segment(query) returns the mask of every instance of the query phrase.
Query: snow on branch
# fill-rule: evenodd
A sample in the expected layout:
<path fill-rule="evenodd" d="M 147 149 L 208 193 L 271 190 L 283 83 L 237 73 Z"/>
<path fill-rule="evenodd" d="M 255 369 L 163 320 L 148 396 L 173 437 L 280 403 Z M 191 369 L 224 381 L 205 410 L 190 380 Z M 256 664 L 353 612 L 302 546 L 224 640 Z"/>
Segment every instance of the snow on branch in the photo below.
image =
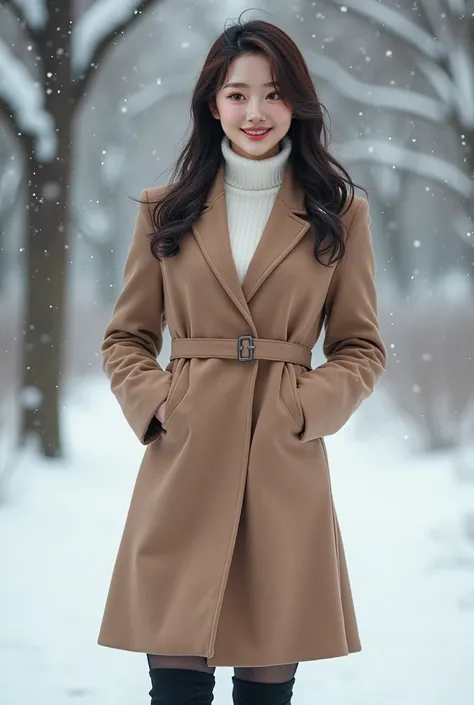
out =
<path fill-rule="evenodd" d="M 158 83 L 149 84 L 123 99 L 122 103 L 119 107 L 120 112 L 127 113 L 129 118 L 134 118 L 149 109 L 152 108 L 161 101 L 166 100 L 172 97 L 182 95 L 189 91 L 195 77 L 189 73 L 173 73 L 172 79 L 167 78 L 163 84 L 161 77 Z"/>
<path fill-rule="evenodd" d="M 87 72 L 90 66 L 94 61 L 97 51 L 104 42 L 115 33 L 124 28 L 135 16 L 140 14 L 144 7 L 151 3 L 140 0 L 97 0 L 90 8 L 81 14 L 75 24 L 72 37 L 72 71 L 74 77 L 78 77 Z"/>
<path fill-rule="evenodd" d="M 310 49 L 305 49 L 305 56 L 309 69 L 313 74 L 330 82 L 340 94 L 358 103 L 409 113 L 414 116 L 421 117 L 435 123 L 442 123 L 449 113 L 448 106 L 433 98 L 405 89 L 400 89 L 361 82 L 344 69 L 333 59 L 317 53 Z"/>
<path fill-rule="evenodd" d="M 12 54 L 6 44 L 0 38 L 0 101 L 10 110 L 16 126 L 19 132 L 24 132 L 32 136 L 35 141 L 36 155 L 39 161 L 48 162 L 53 160 L 56 154 L 57 146 L 57 140 L 53 118 L 44 108 L 44 94 L 40 84 L 32 77 L 25 65 Z"/>
<path fill-rule="evenodd" d="M 454 97 L 460 121 L 463 126 L 470 130 L 474 129 L 474 62 L 468 46 L 464 46 L 459 42 L 450 55 L 450 61 L 453 71 L 452 71 L 457 87 Z"/>
<path fill-rule="evenodd" d="M 444 53 L 447 58 L 455 46 L 456 40 L 453 35 L 450 24 L 449 17 L 447 17 L 442 5 L 442 0 L 420 0 L 422 7 L 430 25 L 431 30 L 436 37 L 440 44 L 444 45 Z"/>
<path fill-rule="evenodd" d="M 46 5 L 46 0 L 11 0 L 12 5 L 16 6 L 19 15 L 22 20 L 24 20 L 28 28 L 34 31 L 42 30 L 46 26 L 48 19 L 48 13 Z"/>
<path fill-rule="evenodd" d="M 474 198 L 474 185 L 466 173 L 454 165 L 433 155 L 425 154 L 396 145 L 389 144 L 383 141 L 366 139 L 359 139 L 345 143 L 338 151 L 337 156 L 344 162 L 358 162 L 362 161 L 376 163 L 398 169 L 402 169 L 422 177 L 428 181 L 436 181 L 444 187 L 448 186 L 457 196 L 468 198 Z"/>
<path fill-rule="evenodd" d="M 428 57 L 438 59 L 445 57 L 445 48 L 426 31 L 400 12 L 376 0 L 327 0 L 341 7 L 349 8 L 361 16 L 374 20 L 388 32 L 404 42 L 412 45 Z"/>
<path fill-rule="evenodd" d="M 448 5 L 451 11 L 455 14 L 461 16 L 466 13 L 467 13 L 468 9 L 467 4 L 467 0 L 447 0 Z M 471 5 L 472 7 L 472 2 Z"/>
<path fill-rule="evenodd" d="M 451 78 L 441 66 L 430 60 L 426 60 L 424 57 L 417 60 L 417 65 L 431 85 L 444 104 L 448 105 L 452 108 L 454 108 L 454 98 L 456 87 Z"/>
<path fill-rule="evenodd" d="M 443 79 L 444 68 L 434 65 L 430 68 L 426 65 L 422 68 L 440 97 L 445 92 L 445 102 L 449 103 L 452 110 L 455 111 L 461 125 L 469 129 L 474 128 L 474 60 L 472 52 L 472 40 L 468 20 L 461 24 L 458 18 L 451 17 L 453 26 L 457 27 L 455 36 L 439 0 L 421 0 L 427 17 L 428 17 L 434 32 L 445 47 L 447 52 L 447 61 L 443 62 L 447 65 L 450 75 L 449 81 L 451 85 L 448 87 L 447 79 Z M 463 2 L 452 0 L 448 3 L 453 14 L 462 10 Z"/>

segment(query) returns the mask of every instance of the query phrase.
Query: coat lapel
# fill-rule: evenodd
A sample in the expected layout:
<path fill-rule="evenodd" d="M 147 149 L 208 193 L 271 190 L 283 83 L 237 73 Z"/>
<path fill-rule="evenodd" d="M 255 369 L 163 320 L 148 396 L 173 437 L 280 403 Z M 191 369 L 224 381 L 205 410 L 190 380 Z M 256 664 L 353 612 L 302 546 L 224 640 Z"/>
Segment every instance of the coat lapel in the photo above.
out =
<path fill-rule="evenodd" d="M 204 208 L 199 219 L 192 227 L 197 242 L 208 263 L 221 285 L 256 333 L 248 303 L 274 269 L 288 254 L 293 249 L 310 227 L 309 223 L 299 216 L 306 213 L 303 190 L 294 182 L 291 164 L 287 163 L 282 183 L 256 249 L 250 263 L 242 284 L 239 279 L 232 252 L 229 235 L 224 180 L 224 164 L 222 163 L 211 187 Z"/>

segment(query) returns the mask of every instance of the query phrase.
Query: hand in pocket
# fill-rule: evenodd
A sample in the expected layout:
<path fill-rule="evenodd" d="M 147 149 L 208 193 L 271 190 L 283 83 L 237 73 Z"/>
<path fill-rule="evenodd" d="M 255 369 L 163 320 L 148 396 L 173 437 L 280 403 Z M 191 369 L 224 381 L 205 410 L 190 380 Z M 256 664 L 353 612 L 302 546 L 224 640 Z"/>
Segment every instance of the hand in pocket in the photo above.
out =
<path fill-rule="evenodd" d="M 160 406 L 156 412 L 155 415 L 162 424 L 165 415 L 166 401 L 166 399 Z"/>

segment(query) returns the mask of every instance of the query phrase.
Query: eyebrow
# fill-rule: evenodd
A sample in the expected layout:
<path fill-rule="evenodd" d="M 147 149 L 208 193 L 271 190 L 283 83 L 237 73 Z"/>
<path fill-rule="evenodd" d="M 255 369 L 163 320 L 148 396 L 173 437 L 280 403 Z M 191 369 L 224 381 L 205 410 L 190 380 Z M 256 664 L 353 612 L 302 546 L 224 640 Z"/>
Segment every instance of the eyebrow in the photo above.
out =
<path fill-rule="evenodd" d="M 248 88 L 249 84 L 241 82 L 230 82 L 226 84 L 225 84 L 224 88 L 231 87 L 244 87 Z M 264 85 L 264 87 L 272 86 L 276 86 L 277 84 L 273 82 L 268 82 L 262 85 Z"/>

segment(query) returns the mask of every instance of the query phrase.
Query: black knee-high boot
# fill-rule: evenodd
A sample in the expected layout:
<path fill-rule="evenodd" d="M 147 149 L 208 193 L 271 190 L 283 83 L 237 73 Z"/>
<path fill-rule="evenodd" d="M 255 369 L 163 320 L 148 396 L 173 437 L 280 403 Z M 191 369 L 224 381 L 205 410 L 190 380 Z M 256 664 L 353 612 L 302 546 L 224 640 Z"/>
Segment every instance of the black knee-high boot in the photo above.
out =
<path fill-rule="evenodd" d="M 291 700 L 295 678 L 283 683 L 265 683 L 243 680 L 233 675 L 233 691 L 232 693 L 234 705 L 291 705 Z"/>
<path fill-rule="evenodd" d="M 152 683 L 152 688 L 149 693 L 152 699 L 150 705 L 211 705 L 214 699 L 213 693 L 216 677 L 212 674 L 197 670 L 173 668 L 153 668 L 149 672 Z"/>

